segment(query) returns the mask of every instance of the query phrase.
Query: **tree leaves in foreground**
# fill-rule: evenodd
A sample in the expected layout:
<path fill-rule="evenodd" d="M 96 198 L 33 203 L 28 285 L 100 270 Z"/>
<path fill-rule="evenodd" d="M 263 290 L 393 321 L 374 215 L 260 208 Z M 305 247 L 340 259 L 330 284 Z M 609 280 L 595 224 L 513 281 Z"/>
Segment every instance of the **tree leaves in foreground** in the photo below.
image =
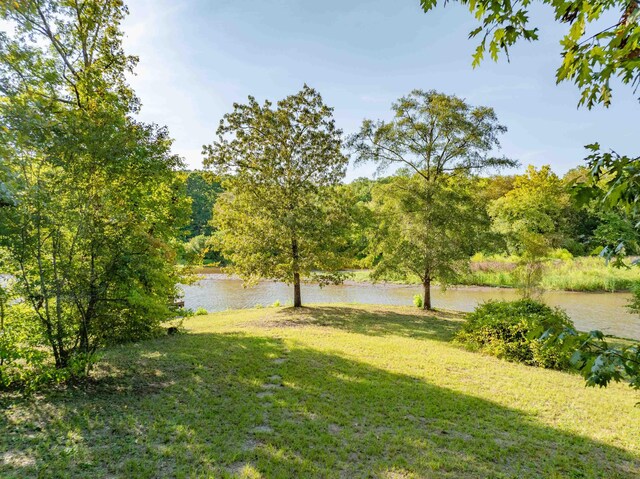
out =
<path fill-rule="evenodd" d="M 302 278 L 313 276 L 322 283 L 340 279 L 334 274 L 343 264 L 342 252 L 347 236 L 345 229 L 350 226 L 348 202 L 342 200 L 335 187 L 343 179 L 348 161 L 341 151 L 341 131 L 335 127 L 331 109 L 324 104 L 319 93 L 306 85 L 301 91 L 278 102 L 275 106 L 267 100 L 261 105 L 251 96 L 247 104 L 234 104 L 234 110 L 224 116 L 217 131 L 217 141 L 204 148 L 205 165 L 225 179 L 222 185 L 225 192 L 217 201 L 213 220 L 219 245 L 225 258 L 233 264 L 229 269 L 250 284 L 264 277 L 294 285 L 294 307 L 302 306 L 300 286 Z M 329 272 L 321 276 L 317 271 Z"/>
<path fill-rule="evenodd" d="M 556 73 L 557 82 L 573 81 L 581 91 L 580 105 L 585 105 L 590 108 L 597 104 L 610 105 L 612 92 L 611 81 L 634 85 L 636 91 L 640 83 L 640 3 L 636 0 L 622 0 L 571 2 L 559 0 L 543 0 L 539 2 L 548 5 L 553 10 L 556 21 L 567 26 L 567 31 L 560 43 L 562 47 L 562 62 Z M 460 4 L 467 6 L 478 22 L 478 26 L 469 33 L 469 38 L 482 37 L 473 56 L 474 68 L 482 61 L 487 50 L 493 60 L 497 61 L 500 52 L 504 52 L 508 58 L 510 48 L 520 40 L 534 41 L 538 39 L 538 28 L 530 24 L 529 10 L 531 2 L 509 2 L 457 0 Z M 419 0 L 423 9 L 426 13 L 438 4 L 438 0 Z"/>
<path fill-rule="evenodd" d="M 175 169 L 181 166 L 181 160 L 170 153 L 171 140 L 165 128 L 138 122 L 133 117 L 140 104 L 124 78 L 137 61 L 122 52 L 120 24 L 127 12 L 121 1 L 86 0 L 78 3 L 62 0 L 35 0 L 26 2 L 2 2 L 0 15 L 14 30 L 0 35 L 0 152 L 3 169 L 3 205 L 0 209 L 0 256 L 4 256 L 4 272 L 14 279 L 13 293 L 22 300 L 5 303 L 3 328 L 20 338 L 13 348 L 29 347 L 36 352 L 47 346 L 59 372 L 86 373 L 97 348 L 105 344 L 147 337 L 156 333 L 161 322 L 172 315 L 169 304 L 179 278 L 175 265 L 174 241 L 188 216 L 188 204 Z M 8 358 L 5 368 L 21 364 Z"/>
<path fill-rule="evenodd" d="M 424 286 L 423 308 L 431 309 L 430 294 L 431 281 L 436 278 L 446 283 L 457 263 L 470 256 L 466 241 L 452 241 L 456 234 L 464 234 L 465 228 L 477 224 L 466 213 L 470 204 L 467 194 L 453 193 L 452 185 L 457 181 L 464 182 L 470 175 L 491 168 L 515 166 L 517 162 L 504 157 L 492 156 L 500 147 L 499 136 L 507 130 L 498 121 L 493 108 L 470 106 L 462 99 L 433 91 L 415 90 L 392 105 L 393 119 L 389 122 L 364 120 L 359 132 L 349 138 L 347 144 L 355 156 L 356 163 L 375 162 L 380 173 L 391 167 L 401 168 L 404 174 L 415 178 L 410 181 L 399 179 L 394 186 L 379 192 L 389 195 L 389 201 L 383 209 L 388 222 L 398 215 L 392 226 L 383 230 L 390 236 L 386 239 L 378 239 L 376 253 L 380 262 L 376 275 L 381 278 L 388 273 L 418 274 Z M 410 249 L 412 258 L 409 262 L 405 255 Z M 408 221 L 407 229 L 397 222 Z M 470 221 L 467 225 L 463 224 L 463 218 Z"/>
<path fill-rule="evenodd" d="M 572 364 L 582 372 L 588 386 L 606 387 L 612 381 L 627 381 L 632 388 L 640 389 L 640 343 L 625 341 L 611 341 L 600 331 L 582 333 L 569 329 L 561 331 L 554 330 L 546 331 L 543 337 L 551 344 L 560 344 L 573 351 Z M 638 225 L 638 205 L 640 205 L 640 159 L 621 156 L 614 152 L 602 152 L 598 144 L 586 146 L 591 152 L 587 159 L 590 170 L 590 175 L 576 179 L 573 188 L 577 198 L 581 202 L 597 201 L 604 212 L 622 210 L 634 223 L 637 231 Z M 615 246 L 606 247 L 601 254 L 609 259 L 615 259 L 614 266 L 626 267 L 620 254 L 626 249 L 624 239 L 620 238 Z M 640 287 L 635 287 L 634 297 L 629 306 L 633 312 L 640 314 Z"/>

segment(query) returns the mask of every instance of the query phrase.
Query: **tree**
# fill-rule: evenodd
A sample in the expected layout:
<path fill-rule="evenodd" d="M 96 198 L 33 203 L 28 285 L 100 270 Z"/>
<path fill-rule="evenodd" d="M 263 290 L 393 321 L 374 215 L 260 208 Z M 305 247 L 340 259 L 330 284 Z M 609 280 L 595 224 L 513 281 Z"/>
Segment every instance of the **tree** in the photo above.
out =
<path fill-rule="evenodd" d="M 302 306 L 300 286 L 302 277 L 314 277 L 321 282 L 333 280 L 336 276 L 312 274 L 316 271 L 334 272 L 343 264 L 339 252 L 345 237 L 342 231 L 349 223 L 334 187 L 344 176 L 348 160 L 341 151 L 341 131 L 335 127 L 331 109 L 324 104 L 319 93 L 306 85 L 301 91 L 278 102 L 275 107 L 268 100 L 261 105 L 251 96 L 247 104 L 234 104 L 234 110 L 224 116 L 217 131 L 217 141 L 204 148 L 205 166 L 212 168 L 215 173 L 226 178 L 222 185 L 225 192 L 216 203 L 213 224 L 218 230 L 217 237 L 224 256 L 233 263 L 230 269 L 249 283 L 265 278 L 283 281 L 294 286 L 294 307 Z"/>
<path fill-rule="evenodd" d="M 426 257 L 429 248 L 424 241 L 433 241 L 433 251 L 438 251 L 437 240 L 448 235 L 451 227 L 442 221 L 441 206 L 449 200 L 452 213 L 465 209 L 466 197 L 449 194 L 448 184 L 457 178 L 461 181 L 471 174 L 493 167 L 515 166 L 518 162 L 502 157 L 497 157 L 490 155 L 500 147 L 499 137 L 507 128 L 498 123 L 494 110 L 487 107 L 472 107 L 461 99 L 433 91 L 414 90 L 407 96 L 401 98 L 391 106 L 395 117 L 390 122 L 364 120 L 359 132 L 351 136 L 347 143 L 357 162 L 373 161 L 377 164 L 379 174 L 394 165 L 404 169 L 404 174 L 416 175 L 425 184 L 419 189 L 411 182 L 411 191 L 416 194 L 416 206 L 424 209 L 421 213 L 413 212 L 412 221 L 424 221 L 423 228 L 429 231 L 428 235 L 420 236 L 422 243 L 423 265 L 434 264 L 432 259 Z M 425 308 L 430 309 L 430 285 L 433 278 L 445 279 L 446 266 L 440 265 L 427 275 L 423 269 L 419 276 L 425 279 Z M 402 268 L 401 255 L 390 252 L 379 272 Z M 461 256 L 448 250 L 438 262 L 456 259 Z M 391 269 L 392 257 L 399 263 Z M 392 240 L 379 244 L 392 246 Z M 463 203 L 459 206 L 454 202 L 463 199 Z M 391 234 L 399 233 L 388 229 Z M 466 248 L 459 250 L 466 253 Z M 446 196 L 438 198 L 441 193 Z M 388 193 L 395 191 L 389 188 Z"/>
<path fill-rule="evenodd" d="M 517 162 L 506 158 L 489 156 L 493 151 L 500 148 L 499 136 L 507 131 L 506 127 L 498 123 L 494 110 L 488 107 L 472 107 L 458 97 L 431 91 L 415 90 L 392 105 L 394 117 L 391 122 L 364 120 L 359 132 L 349 137 L 347 144 L 355 156 L 356 163 L 374 161 L 378 166 L 378 173 L 384 172 L 391 166 L 408 168 L 430 182 L 438 182 L 440 177 L 450 174 L 465 174 L 493 167 L 505 167 L 516 166 Z"/>
<path fill-rule="evenodd" d="M 28 308 L 28 321 L 51 352 L 57 368 L 87 372 L 94 352 L 100 345 L 155 335 L 162 320 L 172 316 L 168 299 L 175 294 L 180 275 L 175 268 L 175 241 L 188 213 L 183 184 L 174 172 L 183 162 L 170 152 L 171 141 L 165 128 L 138 122 L 134 118 L 140 103 L 126 81 L 126 74 L 132 70 L 137 60 L 122 52 L 120 24 L 127 12 L 120 0 L 36 0 L 25 2 L 2 2 L 0 16 L 16 28 L 13 32 L 0 35 L 0 153 L 3 166 L 8 169 L 9 206 L 0 208 L 0 248 L 8 253 L 9 272 L 15 277 L 17 294 Z"/>
<path fill-rule="evenodd" d="M 558 82 L 571 80 L 581 89 L 580 105 L 585 105 L 589 108 L 598 103 L 608 106 L 611 101 L 611 81 L 616 78 L 624 84 L 640 85 L 640 3 L 636 0 L 625 0 L 570 2 L 559 0 L 541 0 L 543 4 L 549 5 L 553 9 L 556 21 L 567 25 L 569 29 L 561 41 L 563 60 L 555 75 Z M 470 38 L 481 35 L 482 39 L 473 56 L 473 67 L 477 66 L 482 60 L 487 49 L 495 62 L 501 50 L 509 57 L 509 48 L 520 40 L 534 41 L 538 39 L 538 28 L 530 25 L 529 10 L 530 2 L 507 2 L 458 0 L 462 5 L 466 5 L 478 21 L 479 25 L 469 33 Z M 438 4 L 438 0 L 419 0 L 423 9 L 426 13 Z M 616 20 L 608 21 L 614 15 Z M 602 22 L 609 22 L 602 28 Z"/>
<path fill-rule="evenodd" d="M 551 248 L 560 246 L 564 240 L 565 223 L 567 211 L 571 206 L 571 198 L 561 179 L 546 165 L 537 170 L 534 166 L 529 165 L 525 174 L 516 176 L 512 189 L 502 196 L 491 203 L 489 211 L 493 221 L 493 227 L 506 238 L 510 254 L 523 255 L 529 254 L 544 256 Z"/>
<path fill-rule="evenodd" d="M 206 236 L 210 236 L 212 232 L 210 221 L 211 223 L 213 208 L 218 195 L 222 193 L 222 189 L 219 182 L 215 181 L 208 173 L 201 171 L 193 171 L 188 174 L 186 182 L 186 192 L 188 197 L 191 198 L 191 219 L 188 228 L 188 237 L 191 238 L 202 235 Z"/>
<path fill-rule="evenodd" d="M 404 279 L 411 275 L 419 278 L 423 288 L 423 309 L 432 310 L 431 283 L 436 280 L 445 285 L 449 283 L 460 273 L 479 244 L 483 229 L 488 229 L 488 218 L 472 192 L 472 181 L 465 177 L 448 175 L 436 183 L 425 182 L 419 174 L 394 176 L 392 181 L 378 185 L 373 191 L 373 208 L 377 223 L 377 229 L 372 236 L 370 249 L 372 257 L 376 260 L 372 275 L 374 279 L 390 277 Z"/>
<path fill-rule="evenodd" d="M 513 189 L 509 191 L 502 197 L 492 202 L 488 209 L 493 221 L 493 229 L 505 238 L 509 252 L 520 256 L 521 260 L 518 271 L 520 278 L 520 285 L 525 297 L 530 297 L 541 278 L 544 259 L 552 248 L 561 246 L 565 236 L 567 213 L 572 206 L 570 196 L 560 178 L 552 172 L 549 166 L 544 166 L 538 171 L 530 164 L 525 174 L 516 176 Z"/>

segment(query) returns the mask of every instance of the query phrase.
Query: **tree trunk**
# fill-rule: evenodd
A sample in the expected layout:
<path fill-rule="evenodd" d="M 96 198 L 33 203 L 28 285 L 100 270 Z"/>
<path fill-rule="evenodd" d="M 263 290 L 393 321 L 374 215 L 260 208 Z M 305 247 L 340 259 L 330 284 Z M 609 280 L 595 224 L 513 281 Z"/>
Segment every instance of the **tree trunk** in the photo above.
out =
<path fill-rule="evenodd" d="M 294 307 L 298 308 L 302 306 L 301 297 L 300 276 L 298 272 L 294 272 Z"/>
<path fill-rule="evenodd" d="M 299 250 L 298 245 L 297 238 L 293 237 L 292 241 L 293 273 L 294 293 L 294 308 L 298 308 L 302 306 L 301 297 L 300 279 L 299 268 Z"/>
<path fill-rule="evenodd" d="M 426 310 L 431 310 L 432 308 L 431 297 L 431 292 L 430 288 L 431 284 L 431 278 L 426 278 L 423 283 L 424 291 L 423 309 Z"/>

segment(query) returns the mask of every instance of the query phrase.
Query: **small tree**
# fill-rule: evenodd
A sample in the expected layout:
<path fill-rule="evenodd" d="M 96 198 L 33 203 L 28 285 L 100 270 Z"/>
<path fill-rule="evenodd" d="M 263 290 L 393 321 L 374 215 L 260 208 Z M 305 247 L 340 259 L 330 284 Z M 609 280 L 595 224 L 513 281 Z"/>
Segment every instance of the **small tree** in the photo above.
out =
<path fill-rule="evenodd" d="M 187 204 L 176 170 L 183 162 L 170 152 L 171 142 L 166 129 L 134 120 L 140 103 L 125 79 L 137 61 L 122 51 L 120 24 L 128 11 L 121 1 L 89 0 L 78 2 L 56 0 L 37 0 L 25 2 L 1 2 L 0 16 L 13 31 L 0 34 L 0 173 L 0 250 L 6 251 L 8 272 L 16 279 L 15 294 L 23 300 L 24 324 L 30 340 L 48 348 L 58 368 L 78 372 L 81 365 L 88 371 L 95 348 L 108 343 L 145 337 L 158 332 L 161 320 L 172 316 L 167 298 L 175 293 L 180 276 L 175 266 L 175 240 L 186 217 Z"/>
<path fill-rule="evenodd" d="M 550 166 L 543 166 L 539 171 L 530 165 L 526 173 L 515 178 L 514 187 L 502 197 L 492 202 L 489 208 L 494 230 L 504 236 L 510 253 L 520 256 L 521 260 L 517 270 L 520 286 L 524 296 L 529 297 L 534 293 L 542 277 L 544 259 L 552 248 L 561 244 L 568 210 L 571 206 L 571 199 L 561 179 L 551 171 Z"/>
<path fill-rule="evenodd" d="M 206 236 L 210 236 L 212 232 L 211 227 L 211 223 L 213 208 L 217 198 L 222 192 L 220 184 L 212 179 L 210 173 L 195 170 L 188 173 L 186 180 L 186 194 L 191 200 L 191 210 L 190 223 L 187 229 L 189 239 L 202 235 Z"/>
<path fill-rule="evenodd" d="M 492 156 L 493 151 L 499 149 L 499 136 L 507 130 L 499 123 L 493 109 L 486 107 L 472 107 L 459 98 L 432 91 L 415 90 L 392 105 L 394 117 L 390 122 L 364 120 L 359 132 L 350 137 L 348 143 L 358 162 L 374 161 L 380 174 L 392 166 L 402 167 L 407 174 L 416 176 L 408 185 L 401 186 L 409 189 L 399 198 L 397 188 L 383 190 L 385 194 L 390 194 L 397 214 L 402 215 L 404 211 L 411 216 L 412 228 L 421 229 L 428 233 L 410 234 L 422 246 L 411 250 L 415 266 L 409 266 L 393 237 L 405 234 L 395 228 L 384 229 L 391 235 L 387 241 L 379 241 L 378 252 L 385 258 L 378 272 L 410 268 L 411 272 L 418 267 L 425 286 L 424 308 L 430 309 L 430 283 L 435 276 L 444 281 L 446 270 L 450 272 L 453 267 L 445 265 L 449 261 L 458 261 L 468 253 L 462 242 L 455 241 L 446 246 L 439 242 L 462 225 L 452 215 L 467 208 L 467 195 L 452 194 L 451 182 L 462 180 L 475 173 L 491 167 L 515 166 L 518 162 L 502 157 Z M 405 204 L 410 201 L 407 192 L 415 195 L 414 204 L 405 209 Z M 449 215 L 441 209 L 448 201 Z M 384 246 L 391 248 L 384 252 L 379 249 Z M 423 182 L 422 187 L 414 183 L 418 180 Z"/>
<path fill-rule="evenodd" d="M 233 265 L 228 269 L 238 274 L 249 284 L 263 278 L 278 280 L 294 285 L 294 307 L 302 306 L 300 286 L 301 278 L 313 276 L 322 283 L 339 279 L 333 273 L 343 264 L 339 252 L 344 241 L 343 228 L 348 227 L 348 219 L 333 188 L 344 176 L 348 160 L 341 152 L 341 131 L 335 127 L 331 109 L 324 104 L 319 93 L 305 85 L 301 91 L 278 102 L 275 108 L 268 100 L 262 106 L 251 96 L 247 104 L 234 104 L 234 111 L 224 116 L 217 131 L 218 140 L 204 149 L 205 165 L 226 178 L 222 185 L 225 191 L 216 204 L 213 222 L 218 231 L 217 238 L 223 254 Z M 312 274 L 317 270 L 328 271 L 327 275 Z"/>

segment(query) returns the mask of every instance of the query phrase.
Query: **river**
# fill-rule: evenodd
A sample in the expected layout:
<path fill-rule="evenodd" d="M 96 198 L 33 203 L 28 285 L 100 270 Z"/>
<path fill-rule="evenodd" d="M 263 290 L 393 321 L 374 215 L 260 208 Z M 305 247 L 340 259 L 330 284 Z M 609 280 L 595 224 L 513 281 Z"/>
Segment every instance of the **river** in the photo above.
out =
<path fill-rule="evenodd" d="M 640 317 L 629 312 L 625 307 L 631 297 L 630 293 L 595 293 L 551 291 L 544 293 L 543 299 L 547 304 L 565 309 L 579 330 L 599 329 L 607 334 L 630 338 L 640 339 Z M 185 307 L 195 309 L 202 307 L 211 312 L 233 309 L 250 308 L 257 305 L 268 306 L 279 300 L 282 305 L 292 302 L 292 288 L 282 283 L 264 281 L 251 288 L 243 288 L 241 280 L 221 274 L 206 274 L 198 283 L 183 287 Z M 421 292 L 421 287 L 412 285 L 374 284 L 348 282 L 342 285 L 321 287 L 305 283 L 302 287 L 302 303 L 355 303 L 401 305 L 411 305 L 413 296 Z M 444 291 L 434 286 L 432 294 L 434 308 L 470 311 L 479 303 L 492 299 L 499 300 L 511 300 L 519 298 L 517 292 L 511 289 L 479 287 L 454 287 Z"/>

